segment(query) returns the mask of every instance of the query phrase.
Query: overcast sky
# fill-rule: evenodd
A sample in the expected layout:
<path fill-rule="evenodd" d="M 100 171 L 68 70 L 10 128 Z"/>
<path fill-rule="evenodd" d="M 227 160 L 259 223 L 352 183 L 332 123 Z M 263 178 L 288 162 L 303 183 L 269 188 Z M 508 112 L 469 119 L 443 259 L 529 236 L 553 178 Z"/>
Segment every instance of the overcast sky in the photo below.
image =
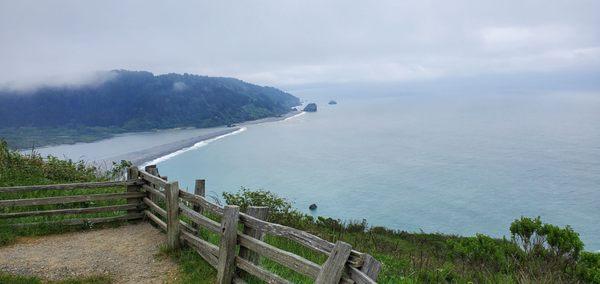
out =
<path fill-rule="evenodd" d="M 256 83 L 278 86 L 300 86 L 305 84 L 359 82 L 395 82 L 464 76 L 537 72 L 594 72 L 600 69 L 600 1 L 525 1 L 521 0 L 483 1 L 323 1 L 122 1 L 46 1 L 0 0 L 0 83 L 17 87 L 40 83 L 88 80 L 95 71 L 117 69 L 146 70 L 161 74 L 170 72 L 235 77 Z"/>

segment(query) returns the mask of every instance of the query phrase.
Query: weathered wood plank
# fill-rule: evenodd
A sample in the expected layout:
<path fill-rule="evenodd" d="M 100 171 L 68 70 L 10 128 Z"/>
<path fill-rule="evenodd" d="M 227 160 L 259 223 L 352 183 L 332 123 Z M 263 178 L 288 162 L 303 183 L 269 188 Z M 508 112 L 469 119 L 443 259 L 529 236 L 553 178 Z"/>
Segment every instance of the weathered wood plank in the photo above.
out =
<path fill-rule="evenodd" d="M 222 233 L 219 248 L 219 253 L 217 269 L 217 283 L 222 284 L 227 284 L 231 283 L 234 277 L 236 269 L 235 264 L 235 259 L 237 239 L 237 226 L 239 218 L 239 206 L 227 205 L 224 209 L 221 225 L 221 231 Z"/>
<path fill-rule="evenodd" d="M 166 199 L 165 195 L 166 194 L 155 188 L 151 187 L 147 185 L 142 185 L 142 188 L 147 191 L 152 195 L 159 197 L 164 200 L 165 199 Z M 154 198 L 153 197 L 153 202 L 158 202 L 158 199 Z"/>
<path fill-rule="evenodd" d="M 241 278 L 237 276 L 234 276 L 234 279 L 232 281 L 233 284 L 247 284 L 247 282 Z"/>
<path fill-rule="evenodd" d="M 143 197 L 143 202 L 147 205 L 153 210 L 157 213 L 164 218 L 166 218 L 167 214 L 166 210 L 165 210 L 156 204 L 146 197 Z M 187 223 L 181 220 L 179 220 L 180 225 L 191 232 L 196 233 L 197 233 L 197 229 L 194 228 L 194 227 Z"/>
<path fill-rule="evenodd" d="M 303 245 L 316 251 L 328 254 L 332 251 L 334 244 L 331 243 L 307 232 L 293 228 L 278 224 L 272 223 L 258 219 L 247 214 L 241 213 L 240 216 L 241 222 L 246 226 L 261 230 L 266 233 L 287 238 Z"/>
<path fill-rule="evenodd" d="M 309 233 L 293 228 L 264 221 L 248 215 L 244 213 L 240 213 L 240 221 L 246 226 L 261 230 L 266 233 L 287 238 L 294 241 L 298 242 L 306 247 L 325 254 L 329 254 L 333 248 L 334 244 Z M 210 202 L 204 198 L 184 191 L 180 191 L 180 198 L 201 206 L 206 210 L 214 214 L 219 215 L 223 215 L 223 208 L 215 204 Z M 351 265 L 359 267 L 362 265 L 362 253 L 352 250 L 349 261 Z"/>
<path fill-rule="evenodd" d="M 218 260 L 217 256 L 219 253 L 219 249 L 218 247 L 195 236 L 187 232 L 182 231 L 181 238 L 187 242 L 191 247 L 195 249 L 196 252 L 212 266 L 216 268 L 218 264 Z"/>
<path fill-rule="evenodd" d="M 364 260 L 362 268 L 361 266 L 361 271 L 373 280 L 376 280 L 381 269 L 381 263 L 369 254 L 364 254 Z"/>
<path fill-rule="evenodd" d="M 246 213 L 247 214 L 261 220 L 266 220 L 268 215 L 269 210 L 268 207 L 260 206 L 251 206 L 247 208 Z M 249 261 L 254 264 L 259 265 L 260 263 L 260 255 L 244 247 L 240 247 L 239 253 L 240 257 Z M 248 226 L 244 226 L 243 231 L 244 234 L 256 239 L 263 241 L 265 235 L 263 231 Z"/>
<path fill-rule="evenodd" d="M 143 218 L 143 213 L 139 213 L 135 215 L 128 215 L 112 217 L 94 218 L 90 218 L 72 219 L 56 221 L 28 223 L 8 224 L 2 226 L 9 227 L 24 227 L 46 225 L 60 225 L 71 226 L 88 224 L 91 225 L 105 223 L 134 220 Z"/>
<path fill-rule="evenodd" d="M 179 187 L 178 182 L 170 182 L 165 188 L 166 203 L 167 221 L 167 246 L 171 249 L 177 249 L 180 243 L 179 236 L 180 238 L 179 215 Z"/>
<path fill-rule="evenodd" d="M 165 180 L 157 176 L 153 175 L 149 173 L 144 170 L 140 170 L 139 173 L 140 177 L 144 180 L 159 187 L 166 187 L 168 184 L 169 183 Z"/>
<path fill-rule="evenodd" d="M 197 224 L 204 227 L 213 232 L 221 234 L 221 225 L 217 222 L 208 218 L 208 217 L 204 216 L 181 203 L 179 205 L 182 214 L 190 218 L 194 224 Z"/>
<path fill-rule="evenodd" d="M 58 209 L 54 210 L 36 211 L 19 212 L 5 213 L 0 213 L 0 219 L 15 218 L 25 217 L 40 216 L 52 216 L 56 215 L 77 214 L 82 214 L 103 212 L 124 211 L 132 209 L 141 210 L 144 206 L 140 203 L 133 203 L 131 204 L 117 205 L 98 207 L 78 208 Z"/>
<path fill-rule="evenodd" d="M 313 278 L 316 278 L 321 270 L 321 266 L 299 256 L 268 244 L 243 234 L 238 234 L 238 241 L 240 245 L 249 249 L 259 254 L 275 261 L 295 271 Z"/>
<path fill-rule="evenodd" d="M 127 179 L 128 183 L 126 187 L 126 192 L 141 192 L 141 186 L 135 183 L 138 179 L 138 168 L 134 166 L 132 166 L 127 168 Z M 140 202 L 139 198 L 128 198 L 126 202 L 129 204 L 133 204 L 138 203 Z M 127 214 L 134 214 L 139 212 L 138 208 L 128 209 Z"/>
<path fill-rule="evenodd" d="M 108 187 L 126 186 L 129 183 L 122 181 L 109 181 L 107 182 L 91 182 L 81 183 L 59 184 L 42 185 L 28 186 L 0 187 L 0 193 L 20 193 L 37 191 L 54 190 L 62 190 L 85 189 L 90 189 Z"/>
<path fill-rule="evenodd" d="M 376 284 L 376 282 L 363 272 L 357 268 L 355 267 L 350 266 L 348 272 L 349 270 L 350 277 L 355 283 L 360 284 Z"/>
<path fill-rule="evenodd" d="M 351 245 L 341 241 L 337 241 L 330 255 L 324 264 L 315 281 L 316 284 L 337 284 L 339 283 L 344 270 L 344 268 L 352 249 Z"/>
<path fill-rule="evenodd" d="M 0 200 L 0 207 L 21 206 L 50 205 L 81 202 L 94 201 L 99 201 L 119 199 L 132 198 L 140 198 L 146 195 L 145 193 L 137 192 L 124 192 L 122 193 L 96 194 L 88 195 L 59 196 L 54 197 L 40 198 L 24 199 L 4 200 Z"/>
<path fill-rule="evenodd" d="M 150 174 L 156 176 L 160 176 L 158 172 L 157 166 L 155 165 L 148 165 L 144 167 L 144 171 L 145 171 Z"/>
<path fill-rule="evenodd" d="M 203 197 L 205 197 L 205 184 L 206 184 L 204 179 L 198 179 L 195 181 L 195 185 L 194 194 Z M 201 206 L 194 204 L 192 209 L 200 214 L 204 213 L 203 212 L 203 208 Z M 198 229 L 197 224 L 194 224 L 194 227 Z"/>
<path fill-rule="evenodd" d="M 148 210 L 145 210 L 144 213 L 149 219 L 156 223 L 159 227 L 165 231 L 167 231 L 167 226 L 165 222 Z"/>
<path fill-rule="evenodd" d="M 155 203 L 150 200 L 149 198 L 145 197 L 144 196 L 143 201 L 144 203 L 149 206 L 149 208 L 153 210 L 161 216 L 166 218 L 167 214 L 166 210 L 165 210 L 159 206 Z"/>
<path fill-rule="evenodd" d="M 156 166 L 157 165 L 149 165 L 145 167 L 144 170 L 151 175 L 158 177 L 160 176 L 160 175 Z M 152 201 L 156 203 L 160 202 L 159 201 L 159 196 L 158 196 L 154 194 L 150 194 L 149 196 Z M 144 184 L 148 184 L 150 186 L 149 187 L 158 189 L 162 187 L 157 185 L 156 185 L 144 180 L 142 177 L 142 181 L 144 181 Z"/>
<path fill-rule="evenodd" d="M 224 209 L 218 205 L 210 202 L 203 197 L 196 195 L 190 193 L 182 190 L 180 192 L 180 197 L 185 200 L 190 202 L 196 205 L 202 206 L 204 209 L 214 214 L 219 216 L 223 215 L 223 213 Z"/>
<path fill-rule="evenodd" d="M 267 270 L 252 263 L 252 262 L 240 257 L 236 257 L 236 266 L 241 269 L 250 274 L 268 283 L 273 284 L 290 284 L 293 283 Z"/>

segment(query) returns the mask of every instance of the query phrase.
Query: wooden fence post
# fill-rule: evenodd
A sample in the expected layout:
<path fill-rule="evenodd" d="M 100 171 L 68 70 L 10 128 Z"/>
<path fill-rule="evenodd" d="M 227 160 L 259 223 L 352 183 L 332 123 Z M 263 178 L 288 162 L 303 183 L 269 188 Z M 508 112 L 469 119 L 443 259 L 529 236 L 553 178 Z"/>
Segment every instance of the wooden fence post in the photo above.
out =
<path fill-rule="evenodd" d="M 217 271 L 217 283 L 222 284 L 231 284 L 235 274 L 235 262 L 237 238 L 237 226 L 239 218 L 239 206 L 230 205 L 225 206 L 221 224 L 221 236 L 219 248 Z"/>
<path fill-rule="evenodd" d="M 155 176 L 159 176 L 158 170 L 156 166 L 157 165 L 149 165 L 145 167 L 144 170 L 150 174 Z M 154 194 L 150 194 L 150 200 L 154 203 L 158 205 L 160 199 Z M 155 188 L 157 187 L 152 185 L 150 185 Z"/>
<path fill-rule="evenodd" d="M 145 167 L 144 170 L 149 173 L 156 176 L 159 176 L 157 166 L 155 165 L 149 165 Z"/>
<path fill-rule="evenodd" d="M 127 182 L 132 182 L 137 180 L 139 175 L 138 172 L 138 168 L 135 166 L 131 166 L 127 168 Z M 140 192 L 141 190 L 141 186 L 132 184 L 128 184 L 126 187 L 126 191 L 129 192 Z M 126 204 L 131 204 L 140 203 L 142 199 L 138 198 L 128 198 L 126 202 L 128 203 Z M 139 208 L 134 208 L 136 209 L 131 209 L 127 210 L 127 215 L 130 216 L 134 214 L 139 213 Z"/>
<path fill-rule="evenodd" d="M 194 194 L 197 195 L 204 197 L 205 197 L 205 180 L 203 179 L 197 179 L 195 182 L 195 187 Z M 202 207 L 198 205 L 194 205 L 193 207 L 194 211 L 198 212 L 198 213 L 202 214 Z"/>
<path fill-rule="evenodd" d="M 167 215 L 167 245 L 169 249 L 175 249 L 179 248 L 179 238 L 180 234 L 179 219 L 179 189 L 178 182 L 170 182 L 165 188 L 166 209 Z"/>
<path fill-rule="evenodd" d="M 247 214 L 261 220 L 266 220 L 268 215 L 268 207 L 260 206 L 249 206 L 246 213 Z M 239 251 L 240 257 L 246 259 L 258 266 L 260 258 L 258 254 L 242 246 L 241 246 Z M 243 233 L 252 237 L 259 240 L 264 241 L 264 232 L 261 230 L 255 229 L 248 226 L 244 226 Z"/>
<path fill-rule="evenodd" d="M 195 182 L 194 194 L 200 196 L 205 197 L 205 180 L 203 179 L 196 179 Z M 200 206 L 196 204 L 193 205 L 193 210 L 201 214 L 203 213 L 203 208 Z M 193 223 L 193 228 L 197 229 L 199 234 L 200 232 L 200 227 L 197 223 Z"/>
<path fill-rule="evenodd" d="M 381 269 L 381 263 L 369 254 L 365 254 L 364 257 L 364 262 L 362 268 L 361 266 L 361 271 L 365 274 L 370 278 L 376 281 L 379 273 Z"/>
<path fill-rule="evenodd" d="M 350 255 L 352 248 L 349 244 L 341 241 L 337 241 L 329 257 L 323 265 L 321 270 L 316 278 L 315 283 L 320 284 L 335 284 L 339 283 L 347 261 Z"/>

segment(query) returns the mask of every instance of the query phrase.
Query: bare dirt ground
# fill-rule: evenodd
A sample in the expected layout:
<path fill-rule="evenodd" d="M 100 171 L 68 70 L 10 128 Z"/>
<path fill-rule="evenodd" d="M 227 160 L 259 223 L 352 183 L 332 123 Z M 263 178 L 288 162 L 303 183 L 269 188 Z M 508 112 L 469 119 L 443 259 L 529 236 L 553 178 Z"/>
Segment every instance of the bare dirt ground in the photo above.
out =
<path fill-rule="evenodd" d="M 109 276 L 117 283 L 161 283 L 170 282 L 177 277 L 177 264 L 165 257 L 156 257 L 160 245 L 166 241 L 166 235 L 146 222 L 114 228 L 109 228 L 83 232 L 20 239 L 14 244 L 8 246 L 0 247 L 0 271 L 12 274 L 34 276 L 49 280 L 58 280 L 67 278 L 105 275 Z"/>

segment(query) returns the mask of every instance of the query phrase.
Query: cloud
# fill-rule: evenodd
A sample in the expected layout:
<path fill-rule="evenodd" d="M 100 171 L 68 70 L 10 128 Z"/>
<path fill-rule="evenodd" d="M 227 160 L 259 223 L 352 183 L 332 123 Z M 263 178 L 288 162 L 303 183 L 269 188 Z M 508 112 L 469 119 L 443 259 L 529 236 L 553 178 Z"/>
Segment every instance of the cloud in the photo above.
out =
<path fill-rule="evenodd" d="M 367 82 L 421 80 L 466 74 L 488 74 L 498 72 L 522 72 L 542 69 L 546 72 L 600 68 L 596 49 L 600 44 L 600 1 L 541 1 L 537 0 L 475 1 L 395 1 L 389 0 L 350 2 L 338 0 L 326 1 L 307 0 L 299 1 L 180 1 L 150 2 L 139 0 L 93 2 L 63 0 L 51 1 L 0 1 L 0 82 L 10 82 L 14 86 L 26 86 L 50 82 L 82 81 L 84 74 L 99 70 L 127 69 L 151 71 L 156 74 L 173 72 L 235 77 L 254 83 L 276 85 L 298 85 L 325 82 Z"/>
<path fill-rule="evenodd" d="M 189 88 L 188 87 L 184 82 L 177 81 L 179 82 L 173 82 L 173 91 L 178 92 L 183 91 Z"/>
<path fill-rule="evenodd" d="M 17 80 L 0 83 L 0 90 L 17 91 L 23 93 L 28 93 L 39 88 L 48 87 L 57 87 L 74 88 L 82 86 L 96 86 L 116 78 L 117 74 L 112 71 L 88 71 L 90 72 L 72 73 L 62 73 L 50 74 L 43 76 L 25 78 Z"/>

